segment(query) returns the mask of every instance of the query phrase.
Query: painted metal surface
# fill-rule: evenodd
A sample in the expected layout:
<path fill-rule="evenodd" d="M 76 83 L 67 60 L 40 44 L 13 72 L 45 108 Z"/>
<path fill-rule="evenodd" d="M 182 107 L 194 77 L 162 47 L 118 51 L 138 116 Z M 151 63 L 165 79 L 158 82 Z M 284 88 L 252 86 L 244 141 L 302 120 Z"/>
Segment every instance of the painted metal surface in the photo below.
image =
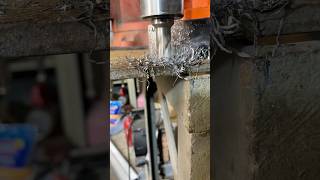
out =
<path fill-rule="evenodd" d="M 210 0 L 184 0 L 184 15 L 183 20 L 191 20 L 198 19 L 209 18 L 210 16 Z"/>

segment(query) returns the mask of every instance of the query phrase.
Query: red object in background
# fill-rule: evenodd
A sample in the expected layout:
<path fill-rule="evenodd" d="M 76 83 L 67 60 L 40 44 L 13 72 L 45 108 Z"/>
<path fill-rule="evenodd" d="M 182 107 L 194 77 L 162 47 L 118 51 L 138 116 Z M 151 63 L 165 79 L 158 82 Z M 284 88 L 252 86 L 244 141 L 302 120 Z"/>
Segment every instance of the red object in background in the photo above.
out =
<path fill-rule="evenodd" d="M 110 4 L 111 8 L 111 16 L 112 18 L 117 20 L 118 23 L 128 22 L 141 21 L 140 14 L 140 0 L 111 0 Z"/>
<path fill-rule="evenodd" d="M 110 4 L 111 8 L 111 17 L 113 20 L 112 24 L 113 34 L 113 38 L 111 43 L 111 47 L 121 48 L 136 47 L 148 47 L 148 38 L 147 29 L 149 22 L 141 19 L 140 14 L 140 0 L 111 0 Z"/>
<path fill-rule="evenodd" d="M 124 85 L 121 85 L 121 87 L 119 93 L 120 96 L 126 96 L 126 89 Z"/>
<path fill-rule="evenodd" d="M 42 83 L 39 83 L 37 84 L 32 87 L 31 94 L 31 103 L 33 107 L 42 108 L 47 104 L 45 94 L 46 96 L 46 89 L 47 89 L 46 85 Z"/>
<path fill-rule="evenodd" d="M 131 115 L 127 115 L 124 119 L 123 126 L 124 124 L 125 136 L 126 134 L 127 144 L 130 146 L 132 146 L 132 129 L 133 117 L 132 119 Z"/>

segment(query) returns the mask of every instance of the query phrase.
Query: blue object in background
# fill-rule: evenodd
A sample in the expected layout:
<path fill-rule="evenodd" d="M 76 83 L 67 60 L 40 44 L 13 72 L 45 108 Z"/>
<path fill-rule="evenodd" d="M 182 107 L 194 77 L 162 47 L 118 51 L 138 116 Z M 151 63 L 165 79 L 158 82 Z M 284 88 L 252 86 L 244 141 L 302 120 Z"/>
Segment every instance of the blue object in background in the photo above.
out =
<path fill-rule="evenodd" d="M 121 101 L 110 101 L 110 135 L 113 135 L 118 133 L 122 131 L 123 129 L 123 124 L 121 120 L 121 109 L 122 105 Z"/>
<path fill-rule="evenodd" d="M 30 158 L 33 148 L 35 144 L 37 131 L 35 127 L 25 124 L 0 124 L 0 167 L 10 167 L 17 168 L 26 166 Z"/>
<path fill-rule="evenodd" d="M 110 115 L 121 114 L 121 108 L 122 104 L 121 101 L 110 101 Z"/>

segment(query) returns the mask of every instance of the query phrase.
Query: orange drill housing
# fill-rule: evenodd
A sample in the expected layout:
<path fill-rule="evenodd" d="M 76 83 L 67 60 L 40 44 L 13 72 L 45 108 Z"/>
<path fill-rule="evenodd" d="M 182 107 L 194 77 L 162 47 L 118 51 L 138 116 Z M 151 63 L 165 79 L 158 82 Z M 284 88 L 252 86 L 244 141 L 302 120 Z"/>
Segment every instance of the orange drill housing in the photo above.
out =
<path fill-rule="evenodd" d="M 210 16 L 210 0 L 185 0 L 184 3 L 184 15 L 183 20 L 191 20 L 198 19 L 209 18 Z"/>

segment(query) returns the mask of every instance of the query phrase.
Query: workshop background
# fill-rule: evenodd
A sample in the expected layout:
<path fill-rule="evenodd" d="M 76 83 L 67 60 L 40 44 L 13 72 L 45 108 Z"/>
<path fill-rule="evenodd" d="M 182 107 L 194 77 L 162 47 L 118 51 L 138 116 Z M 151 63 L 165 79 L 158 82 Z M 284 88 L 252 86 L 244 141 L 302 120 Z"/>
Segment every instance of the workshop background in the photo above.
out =
<path fill-rule="evenodd" d="M 69 180 L 104 179 L 108 176 L 109 162 L 107 162 L 108 148 L 107 133 L 106 82 L 105 78 L 107 73 L 104 65 L 99 65 L 92 62 L 99 53 L 92 54 L 72 54 L 21 58 L 7 61 L 1 64 L 6 71 L 1 71 L 1 85 L 2 93 L 0 97 L 1 110 L 0 115 L 0 179 L 7 180 Z"/>

